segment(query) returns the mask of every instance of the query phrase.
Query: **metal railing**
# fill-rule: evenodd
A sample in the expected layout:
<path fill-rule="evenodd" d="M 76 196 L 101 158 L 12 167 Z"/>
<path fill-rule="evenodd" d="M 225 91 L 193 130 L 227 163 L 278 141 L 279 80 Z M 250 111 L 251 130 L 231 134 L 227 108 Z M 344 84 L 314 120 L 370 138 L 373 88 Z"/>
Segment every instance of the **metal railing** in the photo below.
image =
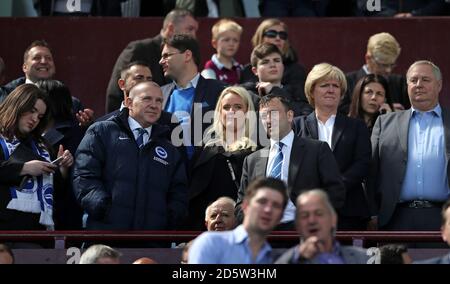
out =
<path fill-rule="evenodd" d="M 0 242 L 24 242 L 55 241 L 55 249 L 62 249 L 66 248 L 66 242 L 71 241 L 154 241 L 177 242 L 186 242 L 191 240 L 199 235 L 202 231 L 0 231 Z M 438 231 L 338 231 L 335 236 L 339 241 L 350 243 L 354 245 L 364 247 L 377 243 L 410 242 L 419 242 L 423 243 L 434 242 L 442 242 L 441 233 Z M 293 231 L 275 231 L 269 237 L 269 241 L 286 242 L 295 242 L 299 240 L 299 235 Z"/>

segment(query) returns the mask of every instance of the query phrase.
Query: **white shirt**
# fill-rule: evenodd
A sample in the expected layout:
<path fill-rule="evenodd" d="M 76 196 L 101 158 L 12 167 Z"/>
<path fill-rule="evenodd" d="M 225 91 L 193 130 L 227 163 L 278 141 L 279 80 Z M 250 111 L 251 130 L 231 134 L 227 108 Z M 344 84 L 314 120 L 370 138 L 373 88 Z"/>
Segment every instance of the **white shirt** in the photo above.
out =
<path fill-rule="evenodd" d="M 283 161 L 281 173 L 281 178 L 287 185 L 288 181 L 288 176 L 289 170 L 290 158 L 294 136 L 294 132 L 291 130 L 284 138 L 279 141 L 277 141 L 270 139 L 271 146 L 269 154 L 268 162 L 266 170 L 266 176 L 269 176 L 273 165 L 274 159 L 278 152 L 278 146 L 274 146 L 278 142 L 282 142 L 284 145 L 282 149 L 283 157 Z M 293 202 L 288 197 L 288 203 L 283 215 L 282 219 L 279 223 L 284 223 L 292 221 L 295 219 L 295 214 L 296 208 Z"/>
<path fill-rule="evenodd" d="M 336 115 L 332 115 L 325 123 L 325 124 L 317 118 L 318 124 L 318 137 L 320 141 L 324 141 L 325 143 L 326 141 L 329 146 L 331 150 L 332 146 L 332 137 L 333 131 Z"/>
<path fill-rule="evenodd" d="M 128 123 L 130 127 L 130 128 L 133 132 L 133 134 L 136 141 L 139 135 L 139 129 L 144 127 L 142 127 L 136 120 L 129 116 L 128 119 Z M 151 135 L 152 126 L 151 126 L 147 128 L 143 128 L 147 131 L 147 133 L 144 133 L 143 137 L 143 141 L 144 145 L 148 142 Z"/>

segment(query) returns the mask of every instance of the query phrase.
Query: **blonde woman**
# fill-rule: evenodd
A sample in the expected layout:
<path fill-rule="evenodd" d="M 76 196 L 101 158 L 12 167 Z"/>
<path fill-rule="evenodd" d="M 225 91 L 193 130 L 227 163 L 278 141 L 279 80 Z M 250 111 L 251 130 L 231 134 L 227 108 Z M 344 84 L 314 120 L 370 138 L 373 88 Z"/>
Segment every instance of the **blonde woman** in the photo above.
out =
<path fill-rule="evenodd" d="M 314 110 L 310 115 L 294 118 L 294 131 L 297 135 L 327 142 L 334 155 L 347 191 L 344 206 L 338 210 L 339 217 L 338 230 L 365 230 L 371 215 L 362 183 L 368 176 L 371 151 L 369 132 L 363 121 L 337 113 L 342 96 L 346 93 L 347 83 L 344 73 L 337 67 L 327 63 L 322 63 L 314 66 L 308 75 L 305 84 L 305 93 Z"/>
<path fill-rule="evenodd" d="M 253 138 L 256 128 L 256 118 L 255 109 L 250 95 L 244 88 L 235 86 L 226 88 L 219 97 L 215 110 L 213 125 L 207 133 L 205 145 L 191 172 L 189 211 L 189 215 L 185 229 L 198 230 L 204 230 L 204 213 L 208 205 L 220 197 L 226 196 L 236 200 L 242 171 L 242 165 L 246 156 L 256 150 L 256 144 Z"/>

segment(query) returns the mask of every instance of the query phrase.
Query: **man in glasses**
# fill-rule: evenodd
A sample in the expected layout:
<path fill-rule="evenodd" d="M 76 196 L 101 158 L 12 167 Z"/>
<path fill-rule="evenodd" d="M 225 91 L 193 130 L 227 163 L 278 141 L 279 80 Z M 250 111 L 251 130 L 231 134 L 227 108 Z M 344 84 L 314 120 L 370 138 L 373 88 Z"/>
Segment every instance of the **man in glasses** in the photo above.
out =
<path fill-rule="evenodd" d="M 344 114 L 348 114 L 349 107 L 353 90 L 358 80 L 368 74 L 374 74 L 383 76 L 388 80 L 389 90 L 386 90 L 390 95 L 393 101 L 395 110 L 403 110 L 409 108 L 410 106 L 407 90 L 405 77 L 397 74 L 392 74 L 394 68 L 395 68 L 397 59 L 400 54 L 401 50 L 399 43 L 397 41 L 391 34 L 383 32 L 373 35 L 369 39 L 367 49 L 365 56 L 365 65 L 363 65 L 361 69 L 346 74 L 347 79 L 348 89 L 340 105 L 340 112 Z"/>
<path fill-rule="evenodd" d="M 181 9 L 176 9 L 168 13 L 164 20 L 160 34 L 152 38 L 148 38 L 131 42 L 128 45 L 119 56 L 116 62 L 108 85 L 106 103 L 106 112 L 109 113 L 119 108 L 123 97 L 123 93 L 117 84 L 122 70 L 132 61 L 143 61 L 149 66 L 153 77 L 153 81 L 161 86 L 167 83 L 165 79 L 161 68 L 158 63 L 161 55 L 162 45 L 164 40 L 171 37 L 175 34 L 188 34 L 195 37 L 198 29 L 198 24 L 191 12 Z"/>
<path fill-rule="evenodd" d="M 226 86 L 218 80 L 206 79 L 199 74 L 199 67 L 201 62 L 200 55 L 200 48 L 196 39 L 190 35 L 182 34 L 178 34 L 165 41 L 161 54 L 161 58 L 159 62 L 162 67 L 165 76 L 173 80 L 173 82 L 161 87 L 164 97 L 163 110 L 173 113 L 181 124 L 181 128 L 176 129 L 172 134 L 172 142 L 177 146 L 182 143 L 186 148 L 189 161 L 189 165 L 193 165 L 196 150 L 200 149 L 202 145 L 203 133 L 211 124 L 212 116 L 204 116 L 214 111 L 219 95 Z M 183 138 L 179 137 L 182 133 Z"/>

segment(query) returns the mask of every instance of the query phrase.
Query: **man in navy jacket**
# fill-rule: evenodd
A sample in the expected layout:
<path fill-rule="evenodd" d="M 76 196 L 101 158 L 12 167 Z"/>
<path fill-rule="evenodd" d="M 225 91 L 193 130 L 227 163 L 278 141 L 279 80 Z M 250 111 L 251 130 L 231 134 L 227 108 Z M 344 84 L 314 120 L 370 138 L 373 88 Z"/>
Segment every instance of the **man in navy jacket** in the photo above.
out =
<path fill-rule="evenodd" d="M 88 215 L 87 228 L 95 230 L 166 230 L 175 229 L 179 223 L 186 215 L 188 202 L 187 181 L 184 165 L 180 154 L 172 144 L 166 139 L 168 128 L 156 123 L 161 114 L 163 99 L 161 90 L 155 82 L 144 82 L 138 84 L 131 90 L 126 102 L 126 106 L 120 114 L 108 120 L 96 123 L 89 128 L 76 153 L 76 163 L 74 171 L 74 188 L 76 196 L 82 207 Z"/>

